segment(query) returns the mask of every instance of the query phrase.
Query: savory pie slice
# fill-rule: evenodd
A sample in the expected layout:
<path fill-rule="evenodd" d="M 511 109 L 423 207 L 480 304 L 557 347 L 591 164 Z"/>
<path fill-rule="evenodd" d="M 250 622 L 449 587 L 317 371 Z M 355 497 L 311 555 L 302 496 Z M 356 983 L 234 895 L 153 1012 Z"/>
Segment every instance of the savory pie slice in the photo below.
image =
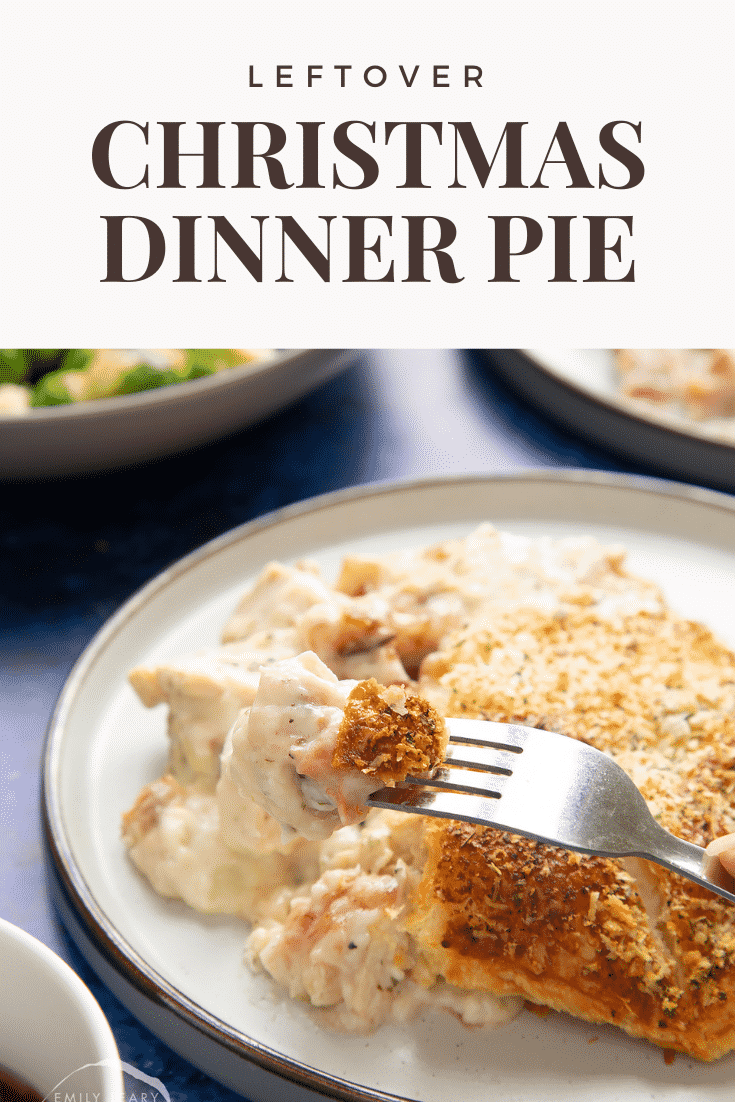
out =
<path fill-rule="evenodd" d="M 373 1029 L 389 1017 L 402 1021 L 421 1005 L 446 1006 L 467 1022 L 497 1024 L 518 1011 L 524 998 L 709 1061 L 735 1048 L 735 907 L 680 877 L 639 861 L 586 858 L 495 830 L 376 810 L 359 826 L 367 792 L 434 767 L 445 751 L 444 715 L 516 722 L 581 739 L 610 754 L 630 774 L 659 821 L 672 833 L 701 845 L 735 831 L 735 657 L 703 627 L 672 615 L 658 587 L 626 572 L 623 549 L 586 538 L 529 539 L 482 526 L 467 537 L 422 549 L 346 558 L 335 589 L 309 564 L 268 566 L 241 600 L 216 651 L 133 672 L 131 679 L 144 704 L 169 703 L 170 775 L 146 787 L 124 821 L 124 838 L 134 862 L 162 895 L 183 899 L 201 911 L 239 914 L 254 923 L 247 945 L 248 962 L 349 1029 Z M 289 770 L 279 795 L 278 762 Z M 265 807 L 255 793 L 275 798 Z"/>

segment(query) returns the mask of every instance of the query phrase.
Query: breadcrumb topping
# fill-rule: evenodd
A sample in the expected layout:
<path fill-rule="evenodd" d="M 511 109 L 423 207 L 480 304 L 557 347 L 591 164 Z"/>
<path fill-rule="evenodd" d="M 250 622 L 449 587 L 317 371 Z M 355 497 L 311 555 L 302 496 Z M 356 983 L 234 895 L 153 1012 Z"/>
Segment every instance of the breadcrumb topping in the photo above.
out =
<path fill-rule="evenodd" d="M 348 696 L 332 762 L 334 769 L 356 769 L 379 780 L 386 786 L 394 786 L 410 776 L 426 776 L 443 761 L 448 738 L 444 720 L 428 702 L 396 686 L 385 688 L 372 678 L 358 683 Z"/>
<path fill-rule="evenodd" d="M 410 926 L 438 972 L 457 984 L 523 996 L 595 1021 L 608 1021 L 656 1043 L 706 1059 L 718 1057 L 735 1045 L 735 910 L 726 901 L 650 863 L 632 877 L 621 862 L 572 854 L 491 829 L 433 822 L 427 828 L 431 852 Z M 443 703 L 447 714 L 521 723 L 562 733 L 608 752 L 633 776 L 659 823 L 674 834 L 700 846 L 735 828 L 735 658 L 707 629 L 662 610 L 607 620 L 583 611 L 552 617 L 525 608 L 507 613 L 482 632 L 454 637 L 422 666 L 421 693 Z"/>

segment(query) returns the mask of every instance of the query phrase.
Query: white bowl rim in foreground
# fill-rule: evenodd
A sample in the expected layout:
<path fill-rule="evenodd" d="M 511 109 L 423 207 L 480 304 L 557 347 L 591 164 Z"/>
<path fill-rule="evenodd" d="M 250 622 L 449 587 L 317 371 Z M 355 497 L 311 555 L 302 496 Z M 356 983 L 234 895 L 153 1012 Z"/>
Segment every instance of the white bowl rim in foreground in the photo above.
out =
<path fill-rule="evenodd" d="M 104 1013 L 88 988 L 74 970 L 45 944 L 21 928 L 0 917 L 0 965 L 6 952 L 12 959 L 10 964 L 23 964 L 23 975 L 32 983 L 31 972 L 39 986 L 45 989 L 56 989 L 59 1000 L 63 1000 L 63 1011 L 67 1022 L 73 1015 L 81 1025 L 89 1040 L 90 1062 L 99 1063 L 103 1086 L 103 1092 L 100 1102 L 124 1102 L 124 1093 L 121 1064 L 116 1042 Z M 27 1068 L 17 1067 L 17 1057 L 9 1063 L 11 1049 L 6 1035 L 0 1037 L 2 1052 L 0 1063 L 27 1082 L 32 1074 L 34 1053 L 27 1054 Z M 77 1068 L 65 1068 L 63 1054 L 60 1047 L 58 1063 L 62 1075 L 71 1075 Z M 57 1030 L 56 1042 L 63 1046 L 64 1020 L 56 1019 Z"/>

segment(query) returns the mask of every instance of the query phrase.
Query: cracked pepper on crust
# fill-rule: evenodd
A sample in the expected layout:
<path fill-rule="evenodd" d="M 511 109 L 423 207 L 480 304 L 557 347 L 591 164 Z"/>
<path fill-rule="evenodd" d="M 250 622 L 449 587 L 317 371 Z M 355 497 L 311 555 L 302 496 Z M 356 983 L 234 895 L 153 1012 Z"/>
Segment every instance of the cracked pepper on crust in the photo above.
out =
<path fill-rule="evenodd" d="M 517 995 L 592 1021 L 616 1024 L 631 1034 L 708 1061 L 735 1047 L 735 908 L 720 897 L 651 863 L 581 856 L 492 829 L 432 821 L 425 828 L 429 856 L 408 925 L 433 970 L 459 986 Z M 456 640 L 424 665 L 422 691 L 446 704 L 446 713 L 525 723 L 558 731 L 606 750 L 635 778 L 657 820 L 672 833 L 700 845 L 733 830 L 735 775 L 735 659 L 703 626 L 678 619 L 669 613 L 641 613 L 610 622 L 583 611 L 554 618 L 526 610 L 508 614 L 486 631 Z"/>

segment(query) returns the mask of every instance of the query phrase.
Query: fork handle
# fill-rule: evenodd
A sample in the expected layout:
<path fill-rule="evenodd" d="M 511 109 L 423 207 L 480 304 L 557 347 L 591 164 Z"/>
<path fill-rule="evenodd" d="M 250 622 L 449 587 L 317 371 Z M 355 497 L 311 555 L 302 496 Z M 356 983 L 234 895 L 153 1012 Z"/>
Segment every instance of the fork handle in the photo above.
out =
<path fill-rule="evenodd" d="M 651 852 L 637 854 L 680 874 L 714 892 L 735 904 L 735 881 L 726 871 L 717 857 L 708 855 L 703 848 L 676 837 L 662 828 L 658 828 L 655 837 L 650 840 L 656 844 L 650 846 Z"/>

